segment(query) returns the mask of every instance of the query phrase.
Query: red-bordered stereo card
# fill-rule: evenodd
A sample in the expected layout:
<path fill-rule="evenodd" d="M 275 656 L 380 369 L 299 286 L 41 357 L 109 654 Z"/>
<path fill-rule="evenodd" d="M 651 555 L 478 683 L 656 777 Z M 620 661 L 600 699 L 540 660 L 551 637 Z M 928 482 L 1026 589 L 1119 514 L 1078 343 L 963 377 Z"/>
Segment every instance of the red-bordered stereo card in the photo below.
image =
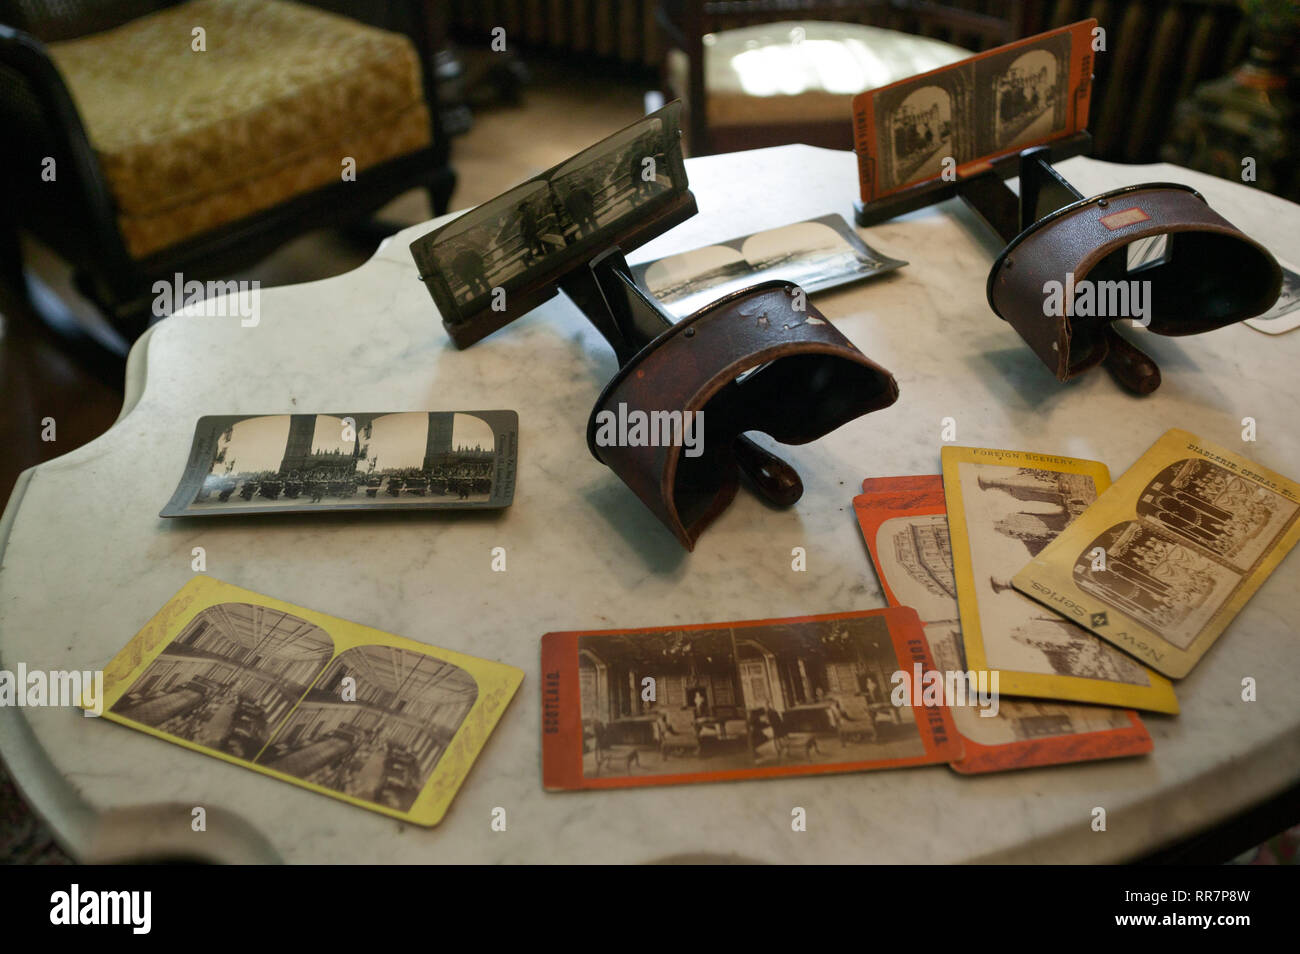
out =
<path fill-rule="evenodd" d="M 608 788 L 835 773 L 945 762 L 962 758 L 963 749 L 948 709 L 941 703 L 928 705 L 911 690 L 935 666 L 916 611 L 903 607 L 804 617 L 642 629 L 547 633 L 542 640 L 544 786 L 549 790 Z"/>
<path fill-rule="evenodd" d="M 882 587 L 890 605 L 912 605 L 923 620 L 928 645 L 943 671 L 968 671 L 962 638 L 942 476 L 937 475 L 869 479 L 863 482 L 864 493 L 854 499 L 854 507 Z M 951 709 L 958 734 L 962 737 L 965 755 L 951 767 L 965 775 L 1145 754 L 1153 750 L 1152 738 L 1134 710 L 1042 700 L 1001 698 L 996 708 L 956 705 Z M 987 674 L 970 673 L 976 681 Z"/>
<path fill-rule="evenodd" d="M 939 68 L 854 96 L 852 107 L 862 201 L 869 202 L 907 187 L 946 176 L 957 178 L 980 169 L 992 159 L 1078 133 L 1087 128 L 1097 21 L 1089 19 L 1008 44 Z"/>

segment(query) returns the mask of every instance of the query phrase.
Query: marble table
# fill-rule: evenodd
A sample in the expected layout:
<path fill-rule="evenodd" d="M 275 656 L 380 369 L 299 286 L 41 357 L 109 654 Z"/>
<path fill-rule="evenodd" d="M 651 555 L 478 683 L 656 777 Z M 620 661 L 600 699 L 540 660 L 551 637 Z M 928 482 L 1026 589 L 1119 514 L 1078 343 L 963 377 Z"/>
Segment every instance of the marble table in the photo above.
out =
<path fill-rule="evenodd" d="M 24 793 L 72 851 L 91 860 L 151 851 L 222 859 L 306 862 L 644 862 L 681 858 L 800 862 L 1117 861 L 1153 850 L 1264 800 L 1300 779 L 1300 734 L 1297 560 L 1292 553 L 1178 690 L 1182 715 L 1146 718 L 1156 749 L 1144 758 L 969 778 L 938 767 L 815 778 L 551 795 L 541 790 L 539 636 L 548 630 L 648 626 L 865 609 L 884 605 L 850 502 L 863 477 L 938 472 L 941 419 L 955 418 L 957 442 L 1099 458 L 1118 476 L 1168 427 L 1184 427 L 1292 477 L 1299 476 L 1300 333 L 1273 338 L 1240 325 L 1184 340 L 1137 334 L 1164 371 L 1164 386 L 1148 399 L 1122 394 L 1102 370 L 1062 387 L 985 303 L 984 283 L 996 246 L 955 200 L 859 233 L 880 251 L 912 263 L 894 275 L 816 297 L 816 305 L 868 355 L 897 375 L 899 402 L 790 453 L 807 486 L 799 505 L 778 512 L 743 491 L 690 555 L 585 447 L 584 423 L 599 389 L 615 370 L 614 355 L 563 295 L 463 353 L 450 345 L 406 248 L 428 225 L 402 231 L 358 270 L 324 281 L 263 291 L 261 323 L 183 314 L 161 321 L 133 349 L 123 416 L 103 438 L 22 474 L 0 524 L 0 667 L 101 668 L 191 575 L 191 548 L 204 546 L 211 576 L 407 637 L 520 666 L 527 678 L 443 822 L 432 830 L 409 826 L 65 709 L 0 709 L 0 749 Z M 203 415 L 348 409 L 517 408 L 522 453 L 514 506 L 500 513 L 160 520 L 157 516 L 184 466 L 195 419 Z M 794 146 L 689 161 L 700 214 L 636 253 L 638 261 L 833 211 L 850 218 L 856 178 L 852 155 Z M 1300 207 L 1242 186 L 1170 166 L 1126 167 L 1077 158 L 1059 168 L 1085 194 L 1150 179 L 1189 182 L 1229 219 L 1286 259 L 1300 260 Z M 207 832 L 190 831 L 191 807 L 207 808 Z M 1258 679 L 1258 701 L 1240 701 L 1242 677 Z M 491 549 L 507 548 L 508 572 L 491 572 Z M 1258 442 L 1242 445 L 1242 420 L 1256 418 Z M 791 571 L 794 546 L 807 549 L 807 572 Z M 1107 808 L 1107 831 L 1091 830 L 1093 807 Z M 807 831 L 790 830 L 794 806 L 807 810 Z M 507 830 L 490 827 L 494 807 L 507 809 Z"/>

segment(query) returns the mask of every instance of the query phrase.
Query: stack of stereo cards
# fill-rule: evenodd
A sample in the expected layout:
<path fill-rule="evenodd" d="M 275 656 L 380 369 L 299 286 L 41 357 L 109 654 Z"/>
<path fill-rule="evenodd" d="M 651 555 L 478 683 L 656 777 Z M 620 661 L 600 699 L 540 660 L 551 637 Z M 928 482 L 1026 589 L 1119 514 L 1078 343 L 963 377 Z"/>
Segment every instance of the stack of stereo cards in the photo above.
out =
<path fill-rule="evenodd" d="M 957 771 L 985 771 L 1138 754 L 1152 745 L 1134 709 L 1175 715 L 1179 708 L 1169 679 L 1185 676 L 1300 537 L 1300 485 L 1186 432 L 1171 429 L 1113 485 L 1100 462 L 1004 450 L 944 447 L 941 476 L 868 479 L 854 506 L 889 603 L 915 607 L 925 623 L 928 641 L 941 671 L 987 675 L 1003 697 L 994 716 L 955 705 L 952 715 L 967 747 Z"/>
<path fill-rule="evenodd" d="M 829 615 L 635 630 L 547 633 L 543 638 L 543 775 L 548 790 L 592 789 L 854 771 L 937 763 L 971 774 L 1145 754 L 1153 743 L 1136 710 L 1176 715 L 1178 706 L 1170 679 L 1185 675 L 1300 536 L 1300 485 L 1176 429 L 1166 434 L 1112 487 L 1105 464 L 1065 457 L 992 449 L 944 447 L 941 475 L 867 479 L 853 504 L 889 608 Z"/>

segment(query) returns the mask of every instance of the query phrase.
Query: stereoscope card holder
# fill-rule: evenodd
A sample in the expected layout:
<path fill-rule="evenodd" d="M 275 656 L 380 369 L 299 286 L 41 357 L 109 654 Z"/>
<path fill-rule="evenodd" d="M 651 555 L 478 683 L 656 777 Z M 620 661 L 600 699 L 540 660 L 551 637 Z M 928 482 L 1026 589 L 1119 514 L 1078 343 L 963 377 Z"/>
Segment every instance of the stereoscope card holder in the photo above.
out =
<path fill-rule="evenodd" d="M 777 506 L 790 506 L 802 496 L 802 482 L 794 468 L 744 435 L 757 430 L 786 445 L 812 442 L 854 418 L 893 404 L 899 392 L 891 374 L 864 356 L 819 313 L 793 283 L 772 280 L 729 294 L 676 323 L 664 307 L 636 283 L 624 255 L 697 212 L 681 155 L 680 103 L 674 102 L 540 175 L 412 242 L 411 251 L 453 341 L 463 349 L 512 321 L 563 289 L 613 348 L 621 368 L 597 398 L 586 428 L 590 452 L 623 480 L 688 550 L 735 496 L 742 472 L 762 498 Z M 704 432 L 688 453 L 681 440 L 602 440 L 602 423 L 638 419 L 678 436 L 687 421 L 698 420 Z"/>
<path fill-rule="evenodd" d="M 863 200 L 855 205 L 855 221 L 863 227 L 959 195 L 1005 243 L 989 274 L 985 294 L 994 312 L 1008 322 L 1062 383 L 1101 363 L 1130 392 L 1147 395 L 1160 385 L 1160 373 L 1154 361 L 1118 333 L 1117 321 L 1130 317 L 1160 336 L 1185 336 L 1214 330 L 1265 312 L 1277 301 L 1283 278 L 1279 264 L 1267 250 L 1216 213 L 1196 190 L 1177 183 L 1145 182 L 1085 198 L 1054 169 L 1051 162 L 1090 151 L 1091 139 L 1086 130 L 1091 71 L 1088 39 L 1096 21 L 1082 21 L 855 97 L 856 136 Z M 934 100 L 954 108 L 964 102 L 969 114 L 941 127 L 941 137 L 954 153 L 946 169 L 933 162 L 920 177 L 896 182 L 881 173 L 906 139 L 899 127 L 924 121 L 907 104 Z M 1049 134 L 1027 142 L 1023 126 L 1008 122 L 1009 104 L 1028 112 L 1038 109 Z M 1018 174 L 1019 195 L 1002 180 Z"/>

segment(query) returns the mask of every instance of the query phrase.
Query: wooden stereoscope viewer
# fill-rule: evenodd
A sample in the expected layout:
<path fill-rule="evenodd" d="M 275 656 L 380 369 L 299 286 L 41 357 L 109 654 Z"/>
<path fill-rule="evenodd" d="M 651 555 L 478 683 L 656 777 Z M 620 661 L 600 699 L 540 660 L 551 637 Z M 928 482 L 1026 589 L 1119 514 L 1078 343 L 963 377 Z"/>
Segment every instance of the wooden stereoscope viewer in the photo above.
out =
<path fill-rule="evenodd" d="M 1123 318 L 1137 318 L 1130 305 L 1122 315 L 1104 307 L 1104 299 L 1128 301 L 1130 288 L 1144 300 L 1142 322 L 1150 332 L 1167 336 L 1191 335 L 1214 330 L 1268 311 L 1280 293 L 1283 272 L 1270 252 L 1216 213 L 1196 190 L 1179 183 L 1157 182 L 1131 185 L 1086 198 L 1057 172 L 1051 162 L 1090 151 L 1091 139 L 1086 131 L 991 160 L 976 174 L 928 181 L 855 207 L 855 220 L 863 227 L 959 195 L 1006 244 L 990 270 L 985 293 L 994 312 L 1010 324 L 1062 383 L 1102 363 L 1122 387 L 1136 394 L 1148 394 L 1160 386 L 1160 371 L 1152 359 L 1119 334 L 1116 323 Z M 1075 290 L 1096 295 L 1093 305 L 1083 308 Z M 1013 192 L 1004 179 L 1019 176 L 1019 193 Z M 1059 290 L 1060 308 L 1049 298 Z"/>
<path fill-rule="evenodd" d="M 678 103 L 672 103 L 562 163 L 412 242 L 411 251 L 452 340 L 464 349 L 564 290 L 613 348 L 621 367 L 597 399 L 586 428 L 590 452 L 623 480 L 688 550 L 735 496 L 742 472 L 759 496 L 777 506 L 791 506 L 803 493 L 796 469 L 744 435 L 757 430 L 784 444 L 809 443 L 855 418 L 894 403 L 899 392 L 891 374 L 865 357 L 811 305 L 796 284 L 772 280 L 729 294 L 677 322 L 633 278 L 624 254 L 697 213 L 681 154 Z M 698 414 L 704 438 L 688 452 L 681 441 L 602 441 L 598 424 L 612 415 L 667 423 Z"/>

